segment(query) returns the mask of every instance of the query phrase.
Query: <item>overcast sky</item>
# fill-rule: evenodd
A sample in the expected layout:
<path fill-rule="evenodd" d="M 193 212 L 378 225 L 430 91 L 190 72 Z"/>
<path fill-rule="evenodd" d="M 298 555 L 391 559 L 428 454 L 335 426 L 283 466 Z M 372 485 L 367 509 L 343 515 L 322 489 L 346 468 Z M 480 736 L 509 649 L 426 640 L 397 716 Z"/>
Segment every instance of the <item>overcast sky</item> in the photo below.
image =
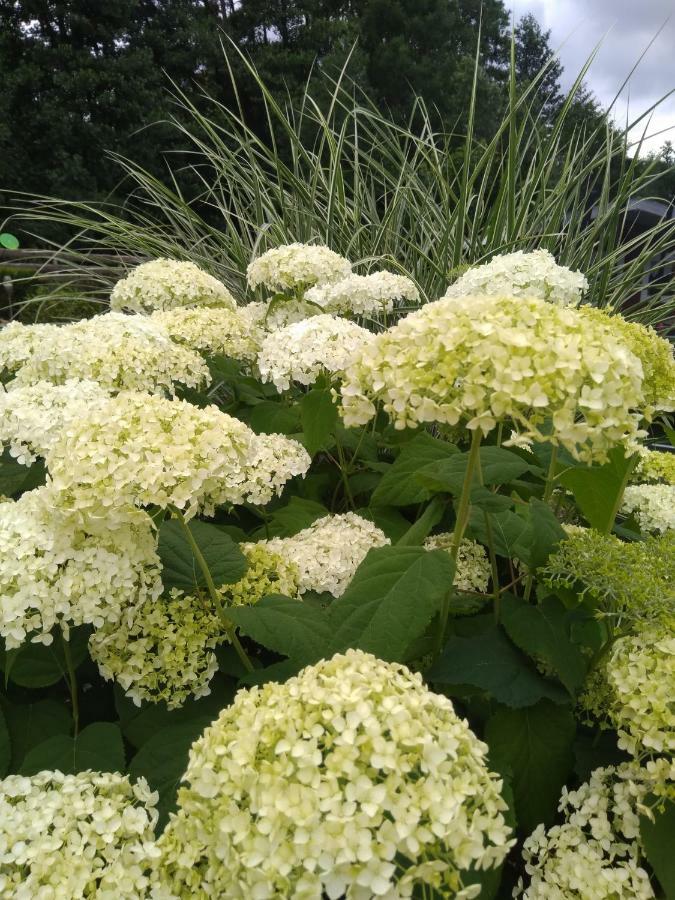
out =
<path fill-rule="evenodd" d="M 625 123 L 627 108 L 632 121 L 675 86 L 675 0 L 510 0 L 516 20 L 526 12 L 532 12 L 544 29 L 551 29 L 551 45 L 558 51 L 565 70 L 563 78 L 565 88 L 572 82 L 597 43 L 602 42 L 602 46 L 585 81 L 605 107 L 610 104 L 623 81 L 643 51 L 661 28 L 661 32 L 650 48 L 615 107 L 617 120 Z M 653 135 L 646 144 L 648 150 L 659 149 L 667 138 L 675 142 L 675 93 L 654 112 L 648 133 Z M 672 129 L 661 134 L 654 134 L 668 128 Z"/>

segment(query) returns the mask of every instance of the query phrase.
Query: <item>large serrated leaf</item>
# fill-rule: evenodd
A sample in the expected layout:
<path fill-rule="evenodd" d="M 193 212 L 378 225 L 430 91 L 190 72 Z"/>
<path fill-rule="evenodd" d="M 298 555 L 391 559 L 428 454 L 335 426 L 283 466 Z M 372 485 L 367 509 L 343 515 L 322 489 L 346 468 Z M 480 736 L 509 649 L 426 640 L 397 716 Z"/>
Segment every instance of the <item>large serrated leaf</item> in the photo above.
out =
<path fill-rule="evenodd" d="M 552 596 L 545 598 L 542 603 L 535 605 L 513 595 L 505 595 L 502 599 L 502 608 L 501 619 L 507 632 L 516 645 L 530 656 L 545 661 L 556 674 L 573 697 L 584 682 L 587 669 L 586 660 L 578 644 L 572 642 L 570 634 L 571 623 L 570 614 L 560 600 Z"/>
<path fill-rule="evenodd" d="M 662 809 L 656 808 L 653 812 L 653 820 L 643 815 L 640 820 L 640 833 L 648 861 L 653 869 L 667 898 L 675 898 L 675 802 L 671 800 Z"/>
<path fill-rule="evenodd" d="M 614 519 L 627 479 L 635 464 L 635 457 L 626 458 L 622 446 L 610 450 L 608 463 L 600 466 L 578 467 L 566 471 L 559 476 L 559 482 L 573 492 L 576 501 L 583 514 L 592 527 L 602 532 L 608 532 L 614 524 Z"/>
<path fill-rule="evenodd" d="M 539 467 L 531 465 L 516 454 L 502 448 L 484 446 L 479 449 L 481 468 L 481 476 L 483 484 L 505 484 L 528 472 L 540 472 Z M 438 460 L 427 464 L 418 471 L 417 478 L 420 483 L 434 491 L 445 491 L 458 496 L 462 490 L 469 456 L 468 452 L 454 454 L 451 458 Z"/>
<path fill-rule="evenodd" d="M 174 519 L 163 522 L 159 530 L 158 551 L 163 566 L 162 579 L 165 589 L 174 587 L 189 592 L 206 586 L 204 575 L 194 556 L 182 524 Z M 216 586 L 238 581 L 246 571 L 248 562 L 239 547 L 225 531 L 216 525 L 199 521 L 191 521 L 188 526 L 208 566 Z"/>
<path fill-rule="evenodd" d="M 325 612 L 317 607 L 304 604 L 300 600 L 278 595 L 265 597 L 252 607 L 239 607 L 228 609 L 228 616 L 239 628 L 242 632 L 263 646 L 289 657 L 298 663 L 304 664 L 316 661 L 329 652 L 333 635 L 333 631 Z"/>
<path fill-rule="evenodd" d="M 72 725 L 70 710 L 63 704 L 51 699 L 43 699 L 33 703 L 23 704 L 4 702 L 3 709 L 10 738 L 12 755 L 11 760 L 12 771 L 17 771 L 29 751 L 49 738 L 59 735 L 69 735 Z"/>
<path fill-rule="evenodd" d="M 439 657 L 427 674 L 428 681 L 446 685 L 468 685 L 482 689 L 496 700 L 514 709 L 533 705 L 542 699 L 550 699 L 557 703 L 569 703 L 569 696 L 563 688 L 540 675 L 529 660 L 514 645 L 499 626 L 492 626 L 480 632 L 466 637 L 452 636 Z"/>
<path fill-rule="evenodd" d="M 499 709 L 488 721 L 484 735 L 490 749 L 490 762 L 500 770 L 509 770 L 513 789 L 517 819 L 520 828 L 529 833 L 540 823 L 549 824 L 554 817 L 561 790 L 571 772 L 574 760 L 572 747 L 576 730 L 576 723 L 571 709 L 543 700 L 535 705 L 522 709 Z"/>
<path fill-rule="evenodd" d="M 55 735 L 28 751 L 21 766 L 21 774 L 32 775 L 46 769 L 57 769 L 65 773 L 74 773 L 89 770 L 108 772 L 123 772 L 125 767 L 125 757 L 122 736 L 118 726 L 109 722 L 97 722 L 84 728 L 76 738 L 66 735 Z"/>
<path fill-rule="evenodd" d="M 333 631 L 333 651 L 341 651 L 350 647 L 357 647 L 390 661 L 402 660 L 409 645 L 421 635 L 440 607 L 442 598 L 451 587 L 455 565 L 446 551 L 427 551 L 419 547 L 396 547 L 372 549 L 357 571 L 345 593 L 330 606 L 328 614 Z"/>
<path fill-rule="evenodd" d="M 386 472 L 374 491 L 370 501 L 372 506 L 405 506 L 421 502 L 431 497 L 431 491 L 418 482 L 417 473 L 427 464 L 450 457 L 459 453 L 454 445 L 434 438 L 424 431 L 404 446 L 396 460 Z"/>
<path fill-rule="evenodd" d="M 307 450 L 312 456 L 320 450 L 328 449 L 335 444 L 335 430 L 340 421 L 338 411 L 332 399 L 330 388 L 315 388 L 306 393 L 300 402 L 300 411 L 303 434 L 303 442 Z"/>

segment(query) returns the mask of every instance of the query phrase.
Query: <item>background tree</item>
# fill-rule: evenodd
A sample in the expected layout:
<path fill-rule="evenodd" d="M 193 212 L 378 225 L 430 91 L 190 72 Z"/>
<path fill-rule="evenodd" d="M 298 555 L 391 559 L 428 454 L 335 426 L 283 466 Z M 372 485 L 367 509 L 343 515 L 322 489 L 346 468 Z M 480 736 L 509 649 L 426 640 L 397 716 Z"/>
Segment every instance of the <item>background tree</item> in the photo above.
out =
<path fill-rule="evenodd" d="M 543 31 L 533 14 L 528 13 L 520 19 L 515 29 L 515 73 L 517 82 L 522 88 L 526 88 L 539 76 L 537 91 L 539 102 L 539 111 L 546 121 L 550 122 L 558 112 L 564 99 L 561 84 L 563 68 L 550 45 L 551 30 Z"/>

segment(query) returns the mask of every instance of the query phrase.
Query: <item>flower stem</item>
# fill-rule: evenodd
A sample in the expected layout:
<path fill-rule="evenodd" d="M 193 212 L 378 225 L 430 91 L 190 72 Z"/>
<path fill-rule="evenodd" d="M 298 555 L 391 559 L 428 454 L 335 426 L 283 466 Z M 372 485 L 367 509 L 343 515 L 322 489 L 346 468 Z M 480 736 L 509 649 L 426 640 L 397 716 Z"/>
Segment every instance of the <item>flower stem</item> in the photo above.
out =
<path fill-rule="evenodd" d="M 67 677 L 71 700 L 73 724 L 74 724 L 74 736 L 77 737 L 79 730 L 79 706 L 78 685 L 69 642 L 62 633 L 61 636 L 65 662 L 66 663 Z"/>
<path fill-rule="evenodd" d="M 194 556 L 203 574 L 209 595 L 214 604 L 218 615 L 228 636 L 244 668 L 249 672 L 254 672 L 254 667 L 239 640 L 234 624 L 228 619 L 219 594 L 217 590 L 207 563 L 197 543 L 181 510 L 171 504 L 169 508 L 171 512 L 180 522 Z"/>
<path fill-rule="evenodd" d="M 543 501 L 549 505 L 552 496 L 556 474 L 558 449 L 556 445 L 552 445 L 551 452 L 551 457 L 548 469 L 543 496 Z M 527 577 L 525 585 L 524 596 L 525 601 L 529 602 L 533 585 L 533 576 L 530 572 Z"/>
<path fill-rule="evenodd" d="M 457 511 L 456 521 L 450 554 L 456 565 L 460 545 L 464 535 L 468 522 L 470 510 L 470 499 L 474 475 L 480 461 L 479 453 L 482 436 L 480 429 L 476 429 L 473 433 L 463 484 Z M 444 596 L 441 607 L 439 627 L 436 640 L 435 659 L 440 653 L 443 645 L 449 614 L 452 586 Z"/>

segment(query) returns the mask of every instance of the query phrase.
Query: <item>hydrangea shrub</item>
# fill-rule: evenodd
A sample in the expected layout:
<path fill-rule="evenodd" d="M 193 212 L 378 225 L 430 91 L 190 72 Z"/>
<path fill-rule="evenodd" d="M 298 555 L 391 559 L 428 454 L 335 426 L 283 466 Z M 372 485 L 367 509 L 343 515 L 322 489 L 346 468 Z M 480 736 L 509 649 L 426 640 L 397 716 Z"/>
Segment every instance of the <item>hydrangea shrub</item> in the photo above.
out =
<path fill-rule="evenodd" d="M 318 243 L 265 248 L 247 267 L 248 293 L 237 297 L 207 271 L 180 260 L 151 260 L 128 272 L 111 293 L 111 312 L 66 325 L 6 325 L 0 332 L 0 898 L 177 900 L 216 897 L 313 900 L 525 898 L 580 900 L 669 897 L 675 890 L 675 528 L 668 416 L 675 404 L 673 347 L 654 331 L 594 308 L 585 276 L 541 251 L 505 254 L 464 272 L 443 298 L 420 307 L 416 283 L 405 274 L 353 263 Z"/>

